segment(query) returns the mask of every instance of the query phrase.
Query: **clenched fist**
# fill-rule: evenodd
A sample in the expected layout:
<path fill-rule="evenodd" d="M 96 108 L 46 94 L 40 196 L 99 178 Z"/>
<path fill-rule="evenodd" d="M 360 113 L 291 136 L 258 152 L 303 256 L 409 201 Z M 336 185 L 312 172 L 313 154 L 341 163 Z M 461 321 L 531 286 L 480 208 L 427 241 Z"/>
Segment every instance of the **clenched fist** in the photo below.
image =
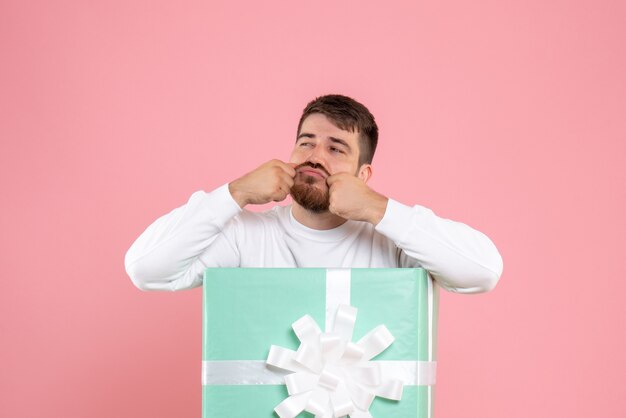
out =
<path fill-rule="evenodd" d="M 294 168 L 295 164 L 287 163 L 275 159 L 267 162 L 251 172 L 230 183 L 229 190 L 234 199 L 239 205 L 242 208 L 248 204 L 264 204 L 273 201 L 279 202 L 285 199 L 294 183 L 294 178 L 296 173 Z"/>
<path fill-rule="evenodd" d="M 329 211 L 345 219 L 370 222 L 374 225 L 378 224 L 383 217 L 388 203 L 388 198 L 372 190 L 364 181 L 357 177 L 348 173 L 338 173 L 328 177 L 326 181 L 329 187 Z"/>

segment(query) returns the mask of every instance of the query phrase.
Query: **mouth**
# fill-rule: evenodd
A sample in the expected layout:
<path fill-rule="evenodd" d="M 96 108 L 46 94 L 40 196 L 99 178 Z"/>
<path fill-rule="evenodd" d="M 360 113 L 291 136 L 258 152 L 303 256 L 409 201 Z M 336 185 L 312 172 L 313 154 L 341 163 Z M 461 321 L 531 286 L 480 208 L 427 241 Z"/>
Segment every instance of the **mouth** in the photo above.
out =
<path fill-rule="evenodd" d="M 322 179 L 326 179 L 326 174 L 321 171 L 311 168 L 306 167 L 299 170 L 300 174 L 318 178 Z"/>

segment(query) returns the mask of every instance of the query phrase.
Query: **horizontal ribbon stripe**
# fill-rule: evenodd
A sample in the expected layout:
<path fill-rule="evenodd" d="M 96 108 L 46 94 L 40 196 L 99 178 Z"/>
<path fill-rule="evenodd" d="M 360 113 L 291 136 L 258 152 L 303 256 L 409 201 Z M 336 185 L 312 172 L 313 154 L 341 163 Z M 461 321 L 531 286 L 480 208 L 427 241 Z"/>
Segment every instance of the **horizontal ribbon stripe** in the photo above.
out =
<path fill-rule="evenodd" d="M 284 377 L 292 372 L 266 366 L 266 360 L 239 360 L 235 361 L 202 361 L 202 385 L 285 385 Z M 418 386 L 434 385 L 436 380 L 436 362 L 418 361 L 373 361 L 380 366 L 382 374 L 391 379 L 398 379 L 408 386 Z"/>
<path fill-rule="evenodd" d="M 266 360 L 236 360 L 232 361 L 202 361 L 202 385 L 284 385 L 284 379 L 290 372 L 275 368 L 269 368 L 266 364 Z"/>

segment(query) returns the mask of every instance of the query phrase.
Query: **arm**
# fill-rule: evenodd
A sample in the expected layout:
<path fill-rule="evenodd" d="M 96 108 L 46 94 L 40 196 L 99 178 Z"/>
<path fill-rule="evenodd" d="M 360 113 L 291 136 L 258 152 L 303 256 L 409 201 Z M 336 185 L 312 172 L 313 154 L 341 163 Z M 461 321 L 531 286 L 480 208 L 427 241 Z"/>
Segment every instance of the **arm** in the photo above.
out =
<path fill-rule="evenodd" d="M 292 185 L 295 172 L 292 165 L 276 160 L 271 160 L 246 175 L 207 194 L 201 191 L 193 194 L 187 204 L 174 210 L 156 221 L 132 244 L 125 257 L 126 271 L 135 285 L 142 290 L 178 290 L 202 285 L 204 270 L 208 267 L 236 267 L 240 265 L 240 256 L 236 245 L 237 227 L 235 216 L 248 204 L 263 204 L 272 201 L 281 201 L 285 199 Z"/>
<path fill-rule="evenodd" d="M 462 293 L 486 292 L 494 288 L 502 272 L 502 259 L 496 247 L 488 237 L 464 224 L 436 216 L 430 209 L 417 205 L 412 208 L 401 204 L 378 193 L 367 186 L 365 182 L 350 174 L 340 173 L 327 178 L 330 189 L 330 211 L 344 218 L 368 222 L 375 225 L 375 230 L 392 240 L 401 251 L 399 263 L 401 267 L 411 267 L 419 265 L 429 271 L 441 286 L 447 290 Z"/>
<path fill-rule="evenodd" d="M 142 290 L 176 290 L 201 286 L 203 271 L 212 264 L 209 258 L 217 259 L 226 264 L 238 265 L 239 254 L 232 245 L 215 245 L 214 256 L 205 253 L 218 239 L 232 242 L 232 237 L 220 236 L 227 223 L 242 210 L 232 197 L 226 184 L 210 193 L 201 191 L 194 193 L 186 204 L 159 218 L 140 235 L 127 252 L 125 258 L 126 271 L 135 285 Z"/>
<path fill-rule="evenodd" d="M 414 264 L 411 259 L 415 260 L 432 275 L 442 287 L 450 291 L 461 293 L 473 293 L 490 291 L 495 287 L 502 273 L 503 265 L 502 258 L 492 241 L 484 234 L 462 223 L 438 217 L 430 209 L 417 205 L 410 207 L 389 199 L 384 215 L 375 227 L 377 231 L 391 239 L 405 255 L 401 260 L 403 267 Z"/>

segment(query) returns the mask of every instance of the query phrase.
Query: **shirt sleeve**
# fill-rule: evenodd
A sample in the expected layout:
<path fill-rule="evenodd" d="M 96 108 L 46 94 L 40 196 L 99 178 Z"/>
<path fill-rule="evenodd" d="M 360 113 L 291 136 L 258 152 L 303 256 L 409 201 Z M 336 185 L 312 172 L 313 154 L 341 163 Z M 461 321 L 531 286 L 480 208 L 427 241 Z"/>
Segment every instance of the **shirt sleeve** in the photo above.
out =
<path fill-rule="evenodd" d="M 228 183 L 209 193 L 202 191 L 195 192 L 186 204 L 159 218 L 142 233 L 127 251 L 125 258 L 125 268 L 133 283 L 142 290 L 177 290 L 201 286 L 204 270 L 208 267 L 238 267 L 240 259 L 236 244 L 234 217 L 242 211 L 229 192 Z"/>
<path fill-rule="evenodd" d="M 474 293 L 490 291 L 495 287 L 502 273 L 503 267 L 502 258 L 492 241 L 484 234 L 462 223 L 438 217 L 428 208 L 417 205 L 410 207 L 389 199 L 386 211 L 381 221 L 376 225 L 375 229 L 393 241 L 402 252 L 400 259 L 402 267 L 415 266 L 415 260 L 433 276 L 441 286 L 447 290 L 460 293 Z"/>

